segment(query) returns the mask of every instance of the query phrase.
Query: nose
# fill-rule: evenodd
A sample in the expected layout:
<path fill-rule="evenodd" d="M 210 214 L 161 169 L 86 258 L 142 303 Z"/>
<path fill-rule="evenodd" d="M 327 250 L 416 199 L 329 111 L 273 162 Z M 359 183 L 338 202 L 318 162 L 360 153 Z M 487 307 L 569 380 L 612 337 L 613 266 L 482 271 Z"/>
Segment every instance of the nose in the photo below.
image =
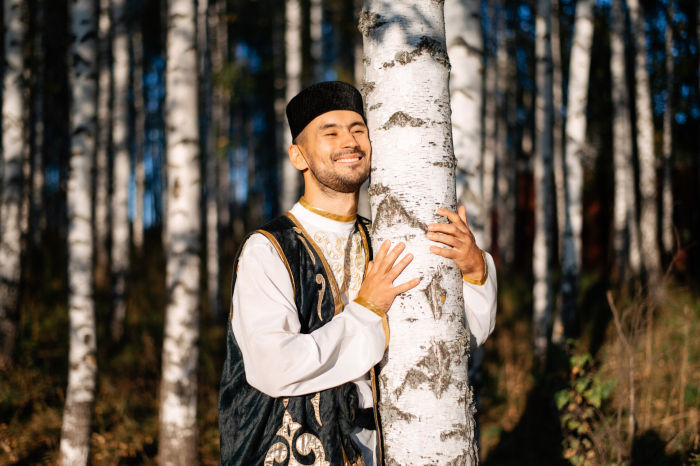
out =
<path fill-rule="evenodd" d="M 344 129 L 341 134 L 341 138 L 340 142 L 341 144 L 341 148 L 346 149 L 351 148 L 355 148 L 359 147 L 359 144 L 351 130 Z"/>

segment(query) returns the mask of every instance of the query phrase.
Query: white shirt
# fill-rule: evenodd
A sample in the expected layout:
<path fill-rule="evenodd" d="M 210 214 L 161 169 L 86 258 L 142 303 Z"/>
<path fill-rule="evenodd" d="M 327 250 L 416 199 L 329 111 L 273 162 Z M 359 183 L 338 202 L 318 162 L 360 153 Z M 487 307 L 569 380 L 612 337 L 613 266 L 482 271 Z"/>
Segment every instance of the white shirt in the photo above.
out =
<path fill-rule="evenodd" d="M 355 221 L 341 222 L 324 217 L 308 210 L 298 203 L 290 210 L 322 251 L 337 283 L 344 309 L 325 325 L 309 334 L 301 334 L 293 287 L 287 268 L 275 248 L 263 234 L 252 235 L 246 243 L 239 259 L 236 284 L 232 300 L 232 330 L 242 353 L 247 381 L 251 386 L 272 397 L 300 396 L 340 386 L 351 380 L 357 385 L 360 408 L 371 408 L 373 404 L 369 370 L 381 360 L 385 351 L 386 339 L 381 317 L 354 301 L 362 283 L 366 259 L 359 232 L 355 232 Z M 463 283 L 466 319 L 474 342 L 481 346 L 495 326 L 497 286 L 495 268 L 492 258 L 487 253 L 488 278 L 482 286 Z M 358 428 L 352 435 L 363 451 L 366 466 L 376 465 L 376 432 Z"/>

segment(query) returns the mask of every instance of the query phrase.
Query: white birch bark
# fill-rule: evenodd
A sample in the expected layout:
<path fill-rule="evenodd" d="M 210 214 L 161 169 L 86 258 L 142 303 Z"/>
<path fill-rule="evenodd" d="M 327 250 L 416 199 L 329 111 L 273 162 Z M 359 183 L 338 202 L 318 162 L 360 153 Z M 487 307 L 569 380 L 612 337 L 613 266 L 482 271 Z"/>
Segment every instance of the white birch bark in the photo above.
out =
<path fill-rule="evenodd" d="M 197 409 L 197 374 L 200 292 L 199 286 L 200 276 L 201 183 L 198 120 L 198 96 L 195 4 L 190 0 L 171 0 L 168 4 L 167 64 L 166 75 L 166 135 L 168 162 L 167 245 L 166 286 L 169 292 L 166 314 L 162 362 L 159 457 L 162 465 L 194 465 L 198 464 L 196 415 Z"/>
<path fill-rule="evenodd" d="M 474 219 L 474 228 L 481 233 L 481 238 L 476 237 L 478 245 L 485 250 L 491 250 L 491 243 L 492 231 L 491 227 L 493 199 L 493 175 L 495 163 L 497 144 L 496 109 L 496 103 L 497 79 L 495 55 L 492 50 L 487 53 L 486 58 L 484 93 L 483 133 L 484 137 L 480 176 L 481 204 L 481 214 Z"/>
<path fill-rule="evenodd" d="M 100 286 L 107 281 L 108 274 L 109 258 L 107 247 L 107 241 L 109 233 L 109 195 L 108 191 L 109 179 L 108 153 L 111 133 L 111 114 L 110 110 L 111 90 L 111 58 L 110 51 L 111 33 L 110 0 L 100 0 L 99 9 L 98 35 L 99 39 L 99 65 L 97 115 L 97 142 L 95 164 L 95 205 L 94 209 L 95 261 L 96 283 Z"/>
<path fill-rule="evenodd" d="M 286 75 L 286 99 L 287 103 L 301 91 L 302 54 L 301 48 L 302 13 L 300 0 L 285 0 L 286 9 L 285 48 L 286 59 L 285 63 Z M 280 154 L 281 164 L 282 184 L 280 206 L 283 212 L 288 210 L 298 201 L 300 186 L 300 172 L 293 167 L 289 161 L 286 148 L 293 144 L 288 124 L 285 118 L 285 150 Z"/>
<path fill-rule="evenodd" d="M 457 160 L 456 174 L 456 192 L 459 205 L 465 205 L 470 226 L 480 247 L 486 247 L 484 240 L 484 211 L 482 178 L 483 122 L 482 116 L 483 104 L 483 50 L 481 2 L 477 0 L 445 0 L 445 26 L 447 38 L 447 48 L 452 66 L 450 77 L 450 99 L 452 103 L 452 128 L 455 156 Z"/>
<path fill-rule="evenodd" d="M 583 220 L 583 170 L 581 162 L 581 156 L 585 148 L 586 126 L 586 116 L 593 30 L 593 0 L 579 0 L 576 4 L 575 19 L 569 70 L 569 74 L 564 162 L 565 223 L 563 233 L 561 294 L 562 298 L 561 313 L 565 336 L 570 336 L 575 323 L 576 307 L 581 260 L 581 236 Z"/>
<path fill-rule="evenodd" d="M 535 217 L 535 233 L 533 249 L 533 272 L 535 282 L 533 292 L 533 329 L 536 361 L 543 369 L 549 340 L 548 336 L 551 323 L 554 297 L 551 271 L 549 265 L 551 261 L 552 245 L 553 209 L 551 195 L 553 186 L 552 147 L 553 92 L 552 85 L 551 14 L 551 0 L 539 0 L 536 21 L 536 78 L 537 82 L 536 111 L 536 132 L 537 138 L 534 159 Z"/>
<path fill-rule="evenodd" d="M 23 46 L 26 27 L 23 15 L 24 9 L 22 0 L 5 0 L 4 5 L 5 38 L 4 36 L 5 56 L 4 90 L 2 97 L 2 148 L 4 160 L 3 183 L 0 211 L 0 369 L 12 364 L 16 342 L 19 307 L 21 268 L 22 204 L 22 185 L 25 154 L 24 125 L 25 102 L 23 96 L 23 81 L 24 65 Z"/>
<path fill-rule="evenodd" d="M 391 341 L 380 376 L 381 398 L 380 410 L 385 440 L 384 460 L 387 466 L 423 464 L 472 465 L 478 462 L 474 438 L 472 393 L 468 383 L 465 359 L 469 339 L 463 316 L 462 277 L 454 263 L 429 252 L 430 241 L 426 238 L 427 224 L 438 221 L 436 208 L 456 209 L 454 170 L 455 162 L 451 133 L 449 84 L 449 59 L 446 52 L 443 4 L 435 1 L 389 2 L 365 0 L 359 26 L 364 36 L 366 75 L 362 86 L 373 147 L 370 199 L 374 221 L 372 240 L 375 251 L 385 239 L 405 242 L 414 259 L 398 282 L 421 274 L 422 284 L 397 298 L 390 311 Z"/>
<path fill-rule="evenodd" d="M 641 197 L 641 211 L 640 222 L 642 262 L 651 284 L 656 286 L 661 273 L 660 266 L 660 252 L 657 240 L 657 231 L 658 225 L 655 158 L 654 149 L 654 130 L 649 75 L 647 69 L 647 49 L 644 12 L 638 0 L 628 0 L 627 3 L 635 48 L 634 71 L 635 78 L 637 143 L 639 163 L 639 189 Z"/>
<path fill-rule="evenodd" d="M 310 29 L 311 49 L 310 51 L 313 62 L 313 79 L 314 83 L 324 81 L 323 42 L 323 0 L 310 0 L 310 21 L 309 25 Z"/>
<path fill-rule="evenodd" d="M 215 84 L 213 90 L 212 119 L 216 129 L 215 142 L 215 149 L 217 156 L 218 171 L 219 175 L 217 196 L 218 200 L 218 221 L 220 226 L 226 228 L 230 223 L 229 167 L 228 154 L 230 143 L 230 124 L 229 103 L 230 95 L 226 92 L 221 84 Z M 223 70 L 224 63 L 228 60 L 228 24 L 226 18 L 226 0 L 218 0 L 210 17 L 209 29 L 215 36 L 215 45 L 212 49 L 212 71 L 215 76 Z"/>
<path fill-rule="evenodd" d="M 44 166 L 43 162 L 44 144 L 44 96 L 45 80 L 44 76 L 45 68 L 45 55 L 44 51 L 45 43 L 44 27 L 46 21 L 44 0 L 37 0 L 36 7 L 36 25 L 34 52 L 36 65 L 34 103 L 34 144 L 32 178 L 32 240 L 35 251 L 39 251 L 46 223 L 46 217 L 44 205 Z"/>
<path fill-rule="evenodd" d="M 145 168 L 143 162 L 143 158 L 145 142 L 145 122 L 146 118 L 143 89 L 143 62 L 144 58 L 141 26 L 141 19 L 137 17 L 134 22 L 131 38 L 133 58 L 133 104 L 135 117 L 134 128 L 135 162 L 135 214 L 132 225 L 132 241 L 136 252 L 140 254 L 142 250 L 144 238 L 143 206 L 145 187 Z"/>
<path fill-rule="evenodd" d="M 73 42 L 71 53 L 72 59 L 69 80 L 72 91 L 70 119 L 71 137 L 71 152 L 67 196 L 68 236 L 69 344 L 69 369 L 60 445 L 60 461 L 63 466 L 84 466 L 88 464 L 91 418 L 95 395 L 97 366 L 96 359 L 96 338 L 92 270 L 93 251 L 91 170 L 95 149 L 96 133 L 95 129 L 97 85 L 96 81 L 98 48 L 96 41 L 96 10 L 94 0 L 77 0 L 71 3 L 71 15 Z"/>
<path fill-rule="evenodd" d="M 130 246 L 128 208 L 128 188 L 130 176 L 130 157 L 128 131 L 129 125 L 129 69 L 130 65 L 126 16 L 126 0 L 112 0 L 113 37 L 112 51 L 113 55 L 114 91 L 112 129 L 112 138 L 114 151 L 113 162 L 112 221 L 111 271 L 113 283 L 113 316 L 111 324 L 111 336 L 116 342 L 121 338 L 123 331 L 123 323 L 126 313 L 126 290 L 130 259 Z"/>
<path fill-rule="evenodd" d="M 365 74 L 364 53 L 363 54 L 362 34 L 358 32 L 355 35 L 354 60 L 354 79 L 356 87 L 360 87 Z M 358 214 L 366 218 L 371 218 L 371 210 L 368 191 L 369 185 L 369 178 L 361 187 L 359 193 L 358 210 Z M 356 20 L 359 21 L 359 15 L 362 8 L 362 0 L 353 0 L 354 3 Z"/>
<path fill-rule="evenodd" d="M 212 85 L 209 32 L 207 28 L 207 23 L 209 4 L 209 0 L 200 0 L 198 4 L 198 32 L 199 73 L 201 78 L 202 106 L 203 135 L 205 155 L 206 185 L 206 236 L 207 258 L 207 286 L 210 311 L 216 320 L 219 316 L 218 294 L 219 290 L 219 261 L 218 238 L 217 173 L 217 160 L 215 150 L 215 130 L 211 116 L 212 102 Z"/>
<path fill-rule="evenodd" d="M 668 2 L 665 38 L 665 48 L 666 58 L 665 62 L 667 75 L 667 92 L 665 106 L 663 126 L 663 176 L 662 199 L 662 242 L 665 254 L 671 254 L 673 250 L 674 239 L 673 222 L 672 164 L 673 139 L 672 130 L 673 110 L 672 106 L 674 61 L 673 50 L 674 43 L 673 36 L 673 2 Z"/>

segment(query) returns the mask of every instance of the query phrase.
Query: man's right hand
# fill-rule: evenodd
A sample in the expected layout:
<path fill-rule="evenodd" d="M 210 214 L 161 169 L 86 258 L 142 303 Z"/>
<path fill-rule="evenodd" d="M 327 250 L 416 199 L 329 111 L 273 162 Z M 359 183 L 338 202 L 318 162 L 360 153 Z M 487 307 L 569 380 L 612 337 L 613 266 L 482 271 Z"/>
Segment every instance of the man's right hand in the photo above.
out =
<path fill-rule="evenodd" d="M 396 296 L 417 286 L 421 282 L 419 277 L 397 286 L 393 285 L 394 280 L 398 277 L 412 260 L 414 255 L 408 254 L 399 262 L 395 264 L 396 260 L 405 248 L 404 243 L 400 243 L 390 251 L 391 242 L 387 239 L 380 248 L 373 261 L 368 263 L 363 282 L 359 291 L 358 295 L 379 308 L 385 312 L 389 310 Z"/>

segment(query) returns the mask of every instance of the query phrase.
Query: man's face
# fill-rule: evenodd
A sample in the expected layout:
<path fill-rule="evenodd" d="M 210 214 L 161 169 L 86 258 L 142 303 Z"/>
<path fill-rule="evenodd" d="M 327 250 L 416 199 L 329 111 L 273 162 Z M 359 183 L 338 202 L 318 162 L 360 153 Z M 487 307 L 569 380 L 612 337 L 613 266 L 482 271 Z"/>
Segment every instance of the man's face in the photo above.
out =
<path fill-rule="evenodd" d="M 351 193 L 358 191 L 360 187 L 369 176 L 370 166 L 371 146 L 368 135 L 368 130 L 361 116 L 354 111 L 339 110 L 325 113 L 311 121 L 297 139 L 297 144 L 301 149 L 302 155 L 313 176 L 319 183 L 336 192 Z"/>

